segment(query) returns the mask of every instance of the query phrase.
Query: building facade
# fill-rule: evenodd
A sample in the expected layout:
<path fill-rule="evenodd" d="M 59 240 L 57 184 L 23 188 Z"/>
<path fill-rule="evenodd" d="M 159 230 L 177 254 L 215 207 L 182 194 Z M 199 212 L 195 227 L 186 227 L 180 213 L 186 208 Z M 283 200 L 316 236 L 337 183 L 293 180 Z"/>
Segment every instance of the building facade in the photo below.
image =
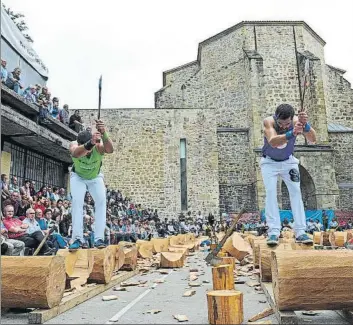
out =
<path fill-rule="evenodd" d="M 318 136 L 317 145 L 306 145 L 303 137 L 298 139 L 294 155 L 300 160 L 303 199 L 306 209 L 330 209 L 353 210 L 353 168 L 351 163 L 353 156 L 353 92 L 350 84 L 343 76 L 345 71 L 326 64 L 324 53 L 325 41 L 304 22 L 242 22 L 200 43 L 198 49 L 197 60 L 163 73 L 163 88 L 155 92 L 155 109 L 133 109 L 103 110 L 102 118 L 106 121 L 116 142 L 116 153 L 107 159 L 104 168 L 109 185 L 120 188 L 137 202 L 157 207 L 165 212 L 165 217 L 173 217 L 181 211 L 191 210 L 216 213 L 238 211 L 244 206 L 249 212 L 264 209 L 265 192 L 259 167 L 263 137 L 262 120 L 272 114 L 280 103 L 289 103 L 299 110 L 302 100 Z M 288 193 L 285 185 L 279 182 L 278 195 L 280 208 L 285 209 L 289 207 Z M 93 111 L 83 113 L 86 120 L 91 118 Z"/>

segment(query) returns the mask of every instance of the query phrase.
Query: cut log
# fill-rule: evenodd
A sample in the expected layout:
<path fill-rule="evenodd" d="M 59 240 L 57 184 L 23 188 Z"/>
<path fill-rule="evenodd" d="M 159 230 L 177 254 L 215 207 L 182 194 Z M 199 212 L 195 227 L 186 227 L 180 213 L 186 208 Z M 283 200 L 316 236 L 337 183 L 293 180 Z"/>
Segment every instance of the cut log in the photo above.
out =
<path fill-rule="evenodd" d="M 115 257 L 115 264 L 114 271 L 118 271 L 123 266 L 125 259 L 125 255 L 123 249 L 123 247 L 119 245 L 111 245 L 109 246 L 113 251 L 113 253 Z"/>
<path fill-rule="evenodd" d="M 173 252 L 161 252 L 160 261 L 160 267 L 165 268 L 180 268 L 184 266 L 184 261 L 185 261 L 183 253 Z"/>
<path fill-rule="evenodd" d="M 339 232 L 335 231 L 337 232 L 331 232 L 329 236 L 329 240 L 332 246 L 344 247 L 344 245 L 347 241 L 347 237 L 348 233 L 346 232 Z"/>
<path fill-rule="evenodd" d="M 261 238 L 263 239 L 254 240 L 253 256 L 254 262 L 254 267 L 259 267 L 260 257 L 260 244 L 265 244 L 267 239 L 265 238 Z"/>
<path fill-rule="evenodd" d="M 153 252 L 155 253 L 159 253 L 163 251 L 168 251 L 169 241 L 169 239 L 167 238 L 153 238 L 151 239 L 151 243 L 153 246 Z"/>
<path fill-rule="evenodd" d="M 346 231 L 347 233 L 347 241 L 351 241 L 349 240 L 353 239 L 353 231 L 351 230 Z"/>
<path fill-rule="evenodd" d="M 141 240 L 137 240 L 136 245 L 136 246 L 138 253 L 138 257 L 140 257 L 144 259 L 147 259 L 152 258 L 154 250 L 154 247 L 152 242 L 151 241 Z"/>
<path fill-rule="evenodd" d="M 271 252 L 272 273 L 273 287 L 276 304 L 279 310 L 330 310 L 353 309 L 353 290 L 349 284 L 353 277 L 353 251 L 345 250 L 325 251 L 327 250 L 310 250 L 306 251 L 275 251 Z"/>
<path fill-rule="evenodd" d="M 220 265 L 212 268 L 213 290 L 234 290 L 234 266 L 229 264 L 225 265 Z"/>
<path fill-rule="evenodd" d="M 260 262 L 259 260 L 260 268 L 260 278 L 262 282 L 270 282 L 272 281 L 271 260 L 271 252 L 275 250 L 292 250 L 292 244 L 280 244 L 276 246 L 272 247 L 269 246 L 265 243 L 261 243 L 263 244 L 259 244 L 260 254 Z"/>
<path fill-rule="evenodd" d="M 243 296 L 242 292 L 237 291 L 233 290 L 217 290 L 207 292 L 208 318 L 210 324 L 241 324 L 243 321 Z"/>
<path fill-rule="evenodd" d="M 330 232 L 322 232 L 322 238 L 321 240 L 322 244 L 320 245 L 327 246 L 331 246 L 330 239 Z"/>
<path fill-rule="evenodd" d="M 222 257 L 221 260 L 222 260 L 221 264 L 224 265 L 229 264 L 233 266 L 233 268 L 235 268 L 235 264 L 236 260 L 234 257 Z"/>
<path fill-rule="evenodd" d="M 229 238 L 228 238 L 223 247 L 230 255 L 234 257 L 238 260 L 240 261 L 251 252 L 251 248 L 250 244 L 243 239 L 238 233 L 233 233 L 233 235 Z"/>
<path fill-rule="evenodd" d="M 80 289 L 81 286 L 87 283 L 87 279 L 88 279 L 92 271 L 94 263 L 94 257 L 91 250 L 87 249 L 82 249 L 72 252 L 66 249 L 60 249 L 57 253 L 58 256 L 63 256 L 65 259 L 65 267 L 67 278 L 66 285 L 66 289 L 77 288 L 75 289 Z"/>
<path fill-rule="evenodd" d="M 115 250 L 109 246 L 103 249 L 90 249 L 94 258 L 93 269 L 89 277 L 88 282 L 93 283 L 91 282 L 102 284 L 108 284 L 112 278 L 115 267 L 116 262 L 115 261 L 116 256 L 115 255 Z"/>
<path fill-rule="evenodd" d="M 322 245 L 322 232 L 314 232 L 313 235 L 313 240 L 314 244 L 318 245 Z"/>
<path fill-rule="evenodd" d="M 21 256 L 1 256 L 1 307 L 6 308 L 52 308 L 58 306 L 64 294 L 66 278 L 65 265 L 65 258 L 61 256 L 31 256 L 27 257 Z"/>
<path fill-rule="evenodd" d="M 225 257 L 228 257 L 230 255 L 226 252 L 224 252 L 220 251 L 217 255 L 219 257 L 223 257 L 221 258 Z"/>
<path fill-rule="evenodd" d="M 281 233 L 283 238 L 287 239 L 291 239 L 295 237 L 294 232 L 295 231 L 289 230 L 287 231 L 282 231 Z"/>
<path fill-rule="evenodd" d="M 186 249 L 186 256 L 190 255 L 189 254 L 189 250 L 190 251 L 188 247 L 184 245 L 171 245 L 168 247 L 168 251 L 170 247 L 171 248 L 174 249 L 172 248 L 182 249 Z"/>
<path fill-rule="evenodd" d="M 183 254 L 184 263 L 188 254 L 188 249 L 186 248 L 170 247 L 168 247 L 168 251 L 170 252 L 174 252 L 181 253 Z"/>
<path fill-rule="evenodd" d="M 138 254 L 136 245 L 133 245 L 130 243 L 131 244 L 124 247 L 123 246 L 123 250 L 125 257 L 123 267 L 122 265 L 121 270 L 130 271 L 132 271 L 136 269 L 137 265 L 137 256 Z"/>

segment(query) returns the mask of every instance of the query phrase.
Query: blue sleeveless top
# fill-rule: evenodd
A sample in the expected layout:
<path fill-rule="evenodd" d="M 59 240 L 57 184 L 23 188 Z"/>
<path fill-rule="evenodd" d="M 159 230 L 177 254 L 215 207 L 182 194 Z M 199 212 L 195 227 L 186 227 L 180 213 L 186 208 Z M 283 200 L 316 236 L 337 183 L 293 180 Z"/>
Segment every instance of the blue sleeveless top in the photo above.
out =
<path fill-rule="evenodd" d="M 262 153 L 263 155 L 278 161 L 286 160 L 293 154 L 296 137 L 294 137 L 289 140 L 288 139 L 287 145 L 283 148 L 276 148 L 271 146 L 268 142 L 266 137 L 264 137 L 264 144 L 262 149 Z M 278 124 L 277 125 L 277 120 L 275 116 L 273 116 L 275 121 L 275 123 L 274 127 L 278 135 L 283 134 L 290 130 L 293 130 L 293 122 L 292 124 L 288 130 L 281 130 Z"/>

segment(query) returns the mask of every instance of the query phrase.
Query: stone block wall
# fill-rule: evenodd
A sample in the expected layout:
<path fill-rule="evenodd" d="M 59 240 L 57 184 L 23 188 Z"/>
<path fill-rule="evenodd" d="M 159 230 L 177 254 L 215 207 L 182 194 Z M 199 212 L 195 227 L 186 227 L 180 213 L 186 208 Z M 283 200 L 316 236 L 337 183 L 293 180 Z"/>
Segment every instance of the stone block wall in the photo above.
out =
<path fill-rule="evenodd" d="M 255 191 L 255 186 L 253 183 L 253 173 L 252 168 L 248 134 L 247 130 L 226 130 L 218 129 L 218 141 L 219 155 L 218 159 L 219 163 L 219 187 L 220 195 L 219 202 L 221 212 L 237 212 L 244 208 L 245 208 L 249 211 L 257 211 L 257 201 Z"/>
<path fill-rule="evenodd" d="M 112 188 L 120 189 L 126 195 L 132 198 L 135 203 L 140 203 L 144 206 L 159 209 L 161 217 L 175 218 L 181 211 L 180 176 L 180 139 L 185 138 L 187 142 L 187 173 L 188 195 L 188 207 L 190 211 L 201 211 L 204 215 L 210 212 L 218 215 L 219 188 L 218 183 L 218 154 L 215 115 L 212 109 L 118 109 L 114 110 L 101 110 L 101 119 L 106 123 L 114 143 L 115 153 L 104 157 L 103 170 L 107 184 Z M 89 121 L 92 113 L 96 114 L 96 111 L 82 110 L 81 113 L 85 121 Z"/>
<path fill-rule="evenodd" d="M 326 100 L 327 118 L 329 122 L 334 123 L 341 124 L 344 126 L 353 128 L 353 91 L 351 88 L 351 84 L 344 78 L 342 73 L 335 69 L 329 66 L 326 66 L 326 74 L 329 81 L 327 85 L 326 94 Z"/>
<path fill-rule="evenodd" d="M 353 210 L 353 167 L 352 163 L 353 159 L 353 133 L 329 133 L 330 143 L 335 150 L 334 153 L 335 169 L 335 173 L 340 193 L 340 197 L 338 205 L 338 208 L 344 210 Z"/>

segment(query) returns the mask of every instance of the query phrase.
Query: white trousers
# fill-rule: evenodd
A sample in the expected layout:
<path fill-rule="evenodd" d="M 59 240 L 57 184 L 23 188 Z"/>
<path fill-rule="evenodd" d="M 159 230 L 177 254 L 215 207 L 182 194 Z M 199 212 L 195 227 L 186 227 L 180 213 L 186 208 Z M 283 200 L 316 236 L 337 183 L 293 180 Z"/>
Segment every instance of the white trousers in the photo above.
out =
<path fill-rule="evenodd" d="M 104 182 L 103 174 L 101 173 L 95 178 L 91 180 L 85 180 L 72 171 L 70 179 L 70 185 L 72 200 L 72 240 L 79 239 L 84 243 L 83 234 L 83 211 L 84 199 L 86 191 L 90 193 L 94 201 L 95 213 L 95 242 L 99 239 L 104 240 L 104 232 L 106 224 L 106 188 Z"/>
<path fill-rule="evenodd" d="M 266 158 L 262 157 L 260 163 L 261 170 L 266 192 L 265 213 L 267 224 L 269 228 L 268 235 L 274 235 L 279 236 L 281 229 L 281 223 L 277 198 L 277 185 L 278 175 L 284 181 L 288 189 L 294 220 L 294 228 L 296 237 L 297 237 L 305 233 L 306 227 L 306 220 L 300 187 L 299 170 L 298 165 L 300 161 L 293 156 L 291 156 L 288 160 L 281 162 L 277 162 L 267 157 Z"/>

